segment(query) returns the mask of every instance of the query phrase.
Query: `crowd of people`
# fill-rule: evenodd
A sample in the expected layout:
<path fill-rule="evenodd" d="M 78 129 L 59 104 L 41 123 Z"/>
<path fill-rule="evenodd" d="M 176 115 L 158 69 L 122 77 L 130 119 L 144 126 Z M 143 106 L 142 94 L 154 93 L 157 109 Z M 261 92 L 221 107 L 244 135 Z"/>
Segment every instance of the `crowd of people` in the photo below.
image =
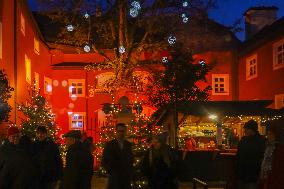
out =
<path fill-rule="evenodd" d="M 238 149 L 236 157 L 236 163 L 237 189 L 284 189 L 284 176 L 283 172 L 284 168 L 284 134 L 282 124 L 280 121 L 274 121 L 269 125 L 267 125 L 267 139 L 259 134 L 258 129 L 258 122 L 251 120 L 244 124 L 245 133 L 238 145 Z M 148 189 L 178 189 L 178 184 L 177 180 L 178 174 L 178 163 L 180 159 L 178 156 L 176 151 L 167 144 L 164 135 L 153 137 L 151 144 L 148 150 L 147 150 L 141 163 L 141 169 L 148 181 Z M 108 180 L 107 189 L 130 189 L 133 172 L 133 163 L 134 159 L 130 143 L 125 139 L 126 133 L 126 125 L 122 124 L 117 124 L 117 138 L 107 143 L 104 150 L 103 155 L 102 164 L 106 169 L 109 175 Z"/>
<path fill-rule="evenodd" d="M 36 130 L 36 140 L 34 141 L 27 136 L 22 134 L 20 130 L 17 127 L 13 126 L 8 128 L 7 136 L 0 148 L 0 189 L 53 189 L 57 188 L 62 189 L 91 189 L 91 180 L 93 173 L 93 157 L 91 152 L 92 148 L 91 142 L 86 137 L 82 137 L 80 131 L 70 131 L 63 135 L 67 147 L 66 164 L 63 169 L 63 162 L 60 154 L 58 145 L 48 137 L 46 126 L 38 126 Z"/>
<path fill-rule="evenodd" d="M 37 140 L 33 141 L 26 136 L 21 134 L 20 130 L 16 127 L 9 127 L 7 134 L 7 138 L 2 144 L 0 148 L 0 189 L 90 189 L 93 170 L 92 141 L 86 135 L 76 130 L 70 131 L 63 135 L 67 147 L 66 162 L 64 168 L 57 144 L 47 137 L 47 131 L 45 126 L 38 126 L 36 133 Z M 284 189 L 284 135 L 282 123 L 278 121 L 271 122 L 267 127 L 267 138 L 259 134 L 257 121 L 251 120 L 244 124 L 245 135 L 240 140 L 236 157 L 236 173 L 238 182 L 237 189 Z M 153 137 L 149 146 L 140 165 L 141 171 L 148 181 L 148 189 L 178 189 L 178 184 L 177 180 L 178 174 L 178 163 L 180 159 L 175 149 L 172 148 L 166 143 L 167 139 L 164 134 Z M 106 143 L 103 153 L 101 164 L 107 170 L 108 177 L 106 189 L 131 189 L 134 173 L 134 157 L 131 143 L 126 138 L 127 126 L 121 122 L 116 125 L 116 138 Z"/>

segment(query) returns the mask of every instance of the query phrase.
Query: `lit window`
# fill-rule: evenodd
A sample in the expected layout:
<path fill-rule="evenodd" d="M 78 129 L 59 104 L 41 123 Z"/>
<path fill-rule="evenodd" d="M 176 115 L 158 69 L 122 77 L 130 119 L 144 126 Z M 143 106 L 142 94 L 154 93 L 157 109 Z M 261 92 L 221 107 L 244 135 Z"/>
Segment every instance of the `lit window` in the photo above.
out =
<path fill-rule="evenodd" d="M 52 94 L 52 79 L 51 79 L 48 77 L 44 77 L 44 94 L 50 94 L 48 95 Z"/>
<path fill-rule="evenodd" d="M 39 55 L 40 53 L 39 45 L 39 41 L 35 36 L 34 39 L 34 52 Z"/>
<path fill-rule="evenodd" d="M 83 79 L 70 79 L 68 80 L 69 86 L 69 96 L 72 97 L 84 97 L 85 95 L 85 80 Z"/>
<path fill-rule="evenodd" d="M 284 67 L 284 39 L 281 40 L 273 45 L 273 68 L 274 70 Z"/>
<path fill-rule="evenodd" d="M 275 107 L 276 109 L 280 109 L 284 107 L 284 94 L 277 94 L 279 95 L 275 95 Z"/>
<path fill-rule="evenodd" d="M 213 88 L 212 93 L 214 95 L 229 95 L 229 74 L 212 74 L 212 90 Z"/>
<path fill-rule="evenodd" d="M 39 91 L 39 73 L 35 72 L 34 74 L 36 75 L 34 77 L 36 78 L 34 79 L 36 91 Z"/>
<path fill-rule="evenodd" d="M 2 24 L 0 21 L 0 57 L 2 60 Z"/>
<path fill-rule="evenodd" d="M 68 114 L 69 116 L 69 129 L 72 130 L 83 130 L 83 129 L 85 125 L 85 112 L 73 112 Z"/>
<path fill-rule="evenodd" d="M 246 80 L 249 80 L 257 77 L 257 56 L 256 54 L 252 56 L 248 58 L 247 57 L 246 64 Z"/>
<path fill-rule="evenodd" d="M 20 18 L 21 16 L 21 31 L 25 37 L 25 19 L 22 13 L 21 14 Z"/>
<path fill-rule="evenodd" d="M 25 53 L 25 64 L 26 76 L 26 80 L 30 85 L 31 83 L 31 61 L 27 55 Z"/>

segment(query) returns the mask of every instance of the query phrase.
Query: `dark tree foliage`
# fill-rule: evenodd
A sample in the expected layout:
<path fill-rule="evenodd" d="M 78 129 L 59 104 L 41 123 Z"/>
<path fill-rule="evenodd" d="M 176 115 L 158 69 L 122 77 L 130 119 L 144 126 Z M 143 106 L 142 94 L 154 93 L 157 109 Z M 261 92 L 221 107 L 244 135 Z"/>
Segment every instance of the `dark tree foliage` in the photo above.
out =
<path fill-rule="evenodd" d="M 0 122 L 4 121 L 8 121 L 9 119 L 9 114 L 11 111 L 11 107 L 8 103 L 8 100 L 11 98 L 12 94 L 10 94 L 14 91 L 14 87 L 13 89 L 9 84 L 9 81 L 6 74 L 5 75 L 4 70 L 0 70 Z"/>
<path fill-rule="evenodd" d="M 185 103 L 191 101 L 203 101 L 207 100 L 209 95 L 208 93 L 211 88 L 209 85 L 202 90 L 197 84 L 198 81 L 206 81 L 205 77 L 208 72 L 211 68 L 210 64 L 201 64 L 197 61 L 195 64 L 190 50 L 183 48 L 181 44 L 177 44 L 176 46 L 171 49 L 171 58 L 168 62 L 164 64 L 164 70 L 156 73 L 153 79 L 153 81 L 148 87 L 148 94 L 150 102 L 157 108 L 163 107 L 167 105 L 171 105 L 175 103 Z"/>

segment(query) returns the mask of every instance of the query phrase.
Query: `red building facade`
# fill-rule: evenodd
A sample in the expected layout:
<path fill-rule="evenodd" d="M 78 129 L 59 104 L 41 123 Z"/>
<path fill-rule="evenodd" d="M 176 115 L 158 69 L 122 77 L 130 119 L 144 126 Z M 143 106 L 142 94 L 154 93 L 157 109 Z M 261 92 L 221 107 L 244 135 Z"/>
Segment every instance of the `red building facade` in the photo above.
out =
<path fill-rule="evenodd" d="M 242 45 L 239 52 L 239 100 L 273 100 L 274 102 L 270 107 L 278 109 L 284 107 L 284 34 L 284 17 L 276 21 L 274 20 L 267 20 L 267 18 L 275 18 L 277 7 L 267 7 L 263 8 L 250 8 L 245 14 L 247 28 L 256 24 L 253 22 L 261 22 L 261 24 L 267 22 L 265 26 L 256 31 L 251 29 L 246 33 L 254 31 L 255 35 L 247 34 L 247 36 L 251 36 Z M 255 14 L 260 11 L 261 12 L 261 16 Z"/>
<path fill-rule="evenodd" d="M 156 108 L 147 106 L 147 99 L 133 86 L 126 90 L 119 91 L 118 94 L 110 94 L 105 92 L 101 84 L 112 74 L 112 70 L 96 71 L 85 71 L 84 66 L 91 62 L 98 63 L 103 61 L 103 57 L 93 53 L 86 54 L 82 53 L 78 54 L 73 47 L 61 46 L 53 44 L 46 44 L 39 30 L 31 12 L 28 8 L 25 0 L 20 1 L 1 1 L 0 13 L 0 30 L 1 34 L 0 53 L 0 65 L 8 75 L 11 86 L 15 88 L 14 96 L 10 99 L 10 104 L 13 108 L 11 116 L 11 121 L 19 124 L 21 115 L 16 109 L 17 104 L 24 102 L 29 98 L 29 91 L 34 81 L 36 82 L 41 94 L 47 98 L 56 116 L 56 123 L 62 128 L 61 133 L 65 132 L 71 129 L 79 129 L 87 132 L 88 135 L 95 136 L 99 131 L 99 127 L 104 124 L 105 115 L 102 110 L 103 103 L 117 103 L 120 97 L 127 96 L 131 103 L 138 101 L 143 103 L 143 114 L 150 116 Z M 284 52 L 276 50 L 282 45 L 283 50 L 283 25 L 280 24 L 279 36 L 272 39 L 268 37 L 264 43 L 245 42 L 240 52 L 238 61 L 237 49 L 211 50 L 204 51 L 194 55 L 196 62 L 201 59 L 214 64 L 213 70 L 207 75 L 207 83 L 198 83 L 202 87 L 208 85 L 212 86 L 210 100 L 225 101 L 239 100 L 268 99 L 276 99 L 278 104 L 278 98 L 282 99 L 281 103 L 275 108 L 279 108 L 283 102 L 284 86 L 284 82 L 278 82 L 284 79 L 284 67 L 283 67 L 284 56 L 277 56 Z M 257 53 L 257 75 L 247 79 L 248 66 L 255 56 Z M 137 74 L 143 75 L 147 75 L 147 70 L 136 70 Z M 277 68 L 273 68 L 275 58 L 279 63 L 275 64 Z M 274 30 L 269 31 L 274 37 Z M 147 58 L 142 56 L 141 59 Z"/>

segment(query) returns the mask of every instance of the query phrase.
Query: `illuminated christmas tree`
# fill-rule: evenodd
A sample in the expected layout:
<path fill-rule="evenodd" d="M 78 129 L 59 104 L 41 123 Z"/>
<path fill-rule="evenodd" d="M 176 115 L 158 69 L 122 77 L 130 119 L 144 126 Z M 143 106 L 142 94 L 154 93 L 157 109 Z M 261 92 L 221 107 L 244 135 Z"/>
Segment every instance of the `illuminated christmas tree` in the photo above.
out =
<path fill-rule="evenodd" d="M 55 118 L 51 108 L 45 98 L 39 94 L 36 90 L 34 85 L 31 90 L 31 99 L 28 100 L 28 103 L 19 105 L 18 110 L 22 112 L 26 118 L 22 118 L 22 133 L 26 135 L 32 139 L 35 139 L 36 135 L 36 130 L 39 125 L 44 126 L 47 128 L 48 133 L 48 137 L 49 137 L 54 140 L 56 140 L 56 134 L 58 130 L 55 124 Z"/>

